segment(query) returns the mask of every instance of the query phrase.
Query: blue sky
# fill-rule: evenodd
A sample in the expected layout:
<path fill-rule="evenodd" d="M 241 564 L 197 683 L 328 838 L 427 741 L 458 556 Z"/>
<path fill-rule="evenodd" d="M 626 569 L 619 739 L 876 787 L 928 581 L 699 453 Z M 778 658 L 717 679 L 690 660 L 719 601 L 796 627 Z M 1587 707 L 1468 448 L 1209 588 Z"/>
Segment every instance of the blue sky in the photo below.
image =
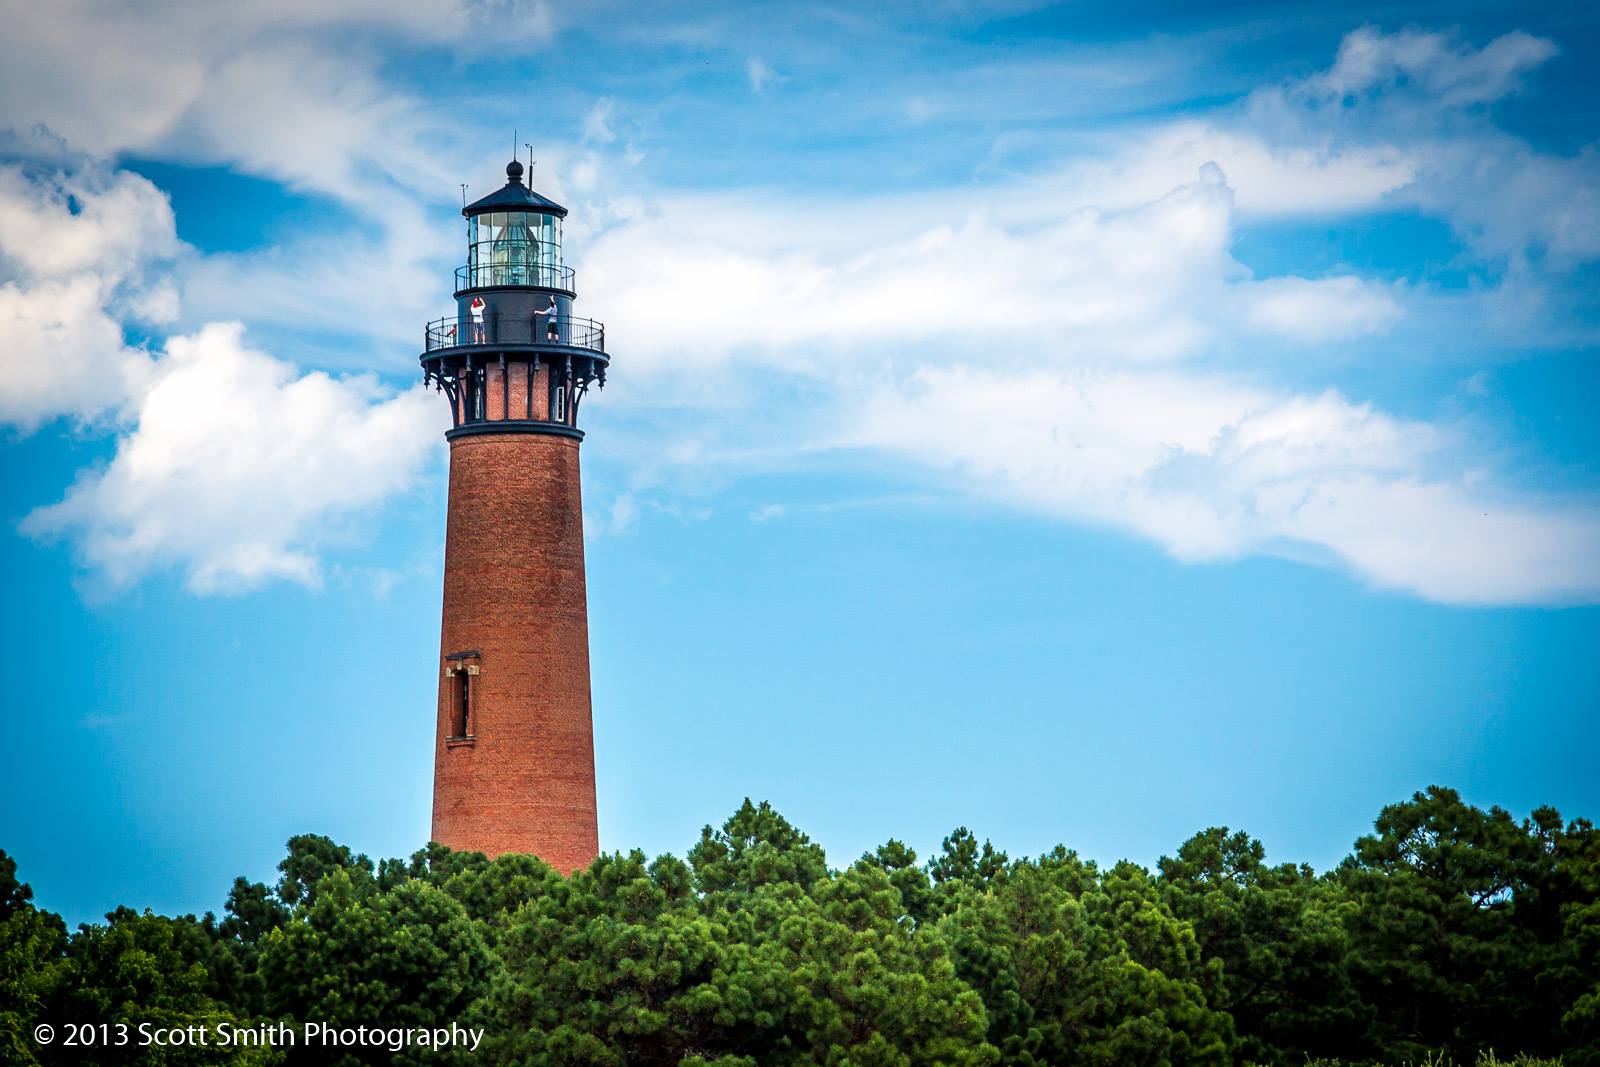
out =
<path fill-rule="evenodd" d="M 1152 861 L 1207 824 L 1249 829 L 1276 859 L 1333 865 L 1383 804 L 1438 782 L 1485 804 L 1599 815 L 1600 573 L 1600 362 L 1600 157 L 1595 152 L 1596 22 L 1577 6 L 1385 5 L 840 5 L 272 4 L 236 11 L 174 1 L 118 11 L 70 3 L 17 12 L 0 52 L 0 580 L 14 670 L 0 785 L 0 839 L 46 904 L 84 921 L 121 902 L 175 912 L 218 907 L 234 874 L 268 877 L 290 833 L 323 831 L 374 855 L 408 854 L 427 837 L 446 462 L 443 403 L 416 385 L 420 326 L 446 309 L 463 242 L 459 197 L 492 191 L 515 144 L 533 143 L 535 188 L 565 203 L 581 312 L 607 322 L 614 374 L 585 408 L 584 482 L 602 847 L 680 852 L 747 795 L 771 800 L 844 862 L 894 835 L 926 854 L 962 823 L 1016 855 L 1064 843 L 1099 859 Z"/>

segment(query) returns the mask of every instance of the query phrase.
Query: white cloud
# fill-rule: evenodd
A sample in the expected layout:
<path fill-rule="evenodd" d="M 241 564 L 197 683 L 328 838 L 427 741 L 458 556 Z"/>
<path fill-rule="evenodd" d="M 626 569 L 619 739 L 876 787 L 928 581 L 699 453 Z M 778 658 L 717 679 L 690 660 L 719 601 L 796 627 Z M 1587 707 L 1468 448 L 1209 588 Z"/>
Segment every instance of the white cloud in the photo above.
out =
<path fill-rule="evenodd" d="M 179 310 L 169 271 L 181 250 L 167 197 L 140 176 L 96 166 L 62 170 L 0 166 L 0 412 L 0 420 L 27 431 L 60 415 L 85 420 L 108 415 L 121 430 L 115 457 L 104 470 L 84 472 L 61 503 L 33 512 L 23 526 L 33 536 L 71 536 L 81 560 L 114 587 L 125 586 L 151 570 L 178 566 L 198 592 L 248 588 L 277 577 L 314 584 L 321 574 L 316 553 L 340 519 L 376 505 L 411 484 L 441 438 L 444 406 L 419 387 L 393 397 L 369 377 L 336 379 L 322 373 L 298 374 L 291 365 L 243 346 L 239 325 L 208 325 L 190 337 L 173 337 L 157 355 L 124 341 L 126 323 L 170 321 Z"/>
<path fill-rule="evenodd" d="M 1282 536 L 1331 546 L 1351 567 L 1378 585 L 1409 591 L 1443 602 L 1486 605 L 1556 603 L 1591 603 L 1600 598 L 1600 509 L 1560 500 L 1526 499 L 1488 492 L 1469 484 L 1355 476 L 1321 481 L 1295 502 L 1282 499 L 1299 487 L 1285 486 L 1277 495 Z"/>
<path fill-rule="evenodd" d="M 604 97 L 599 100 L 591 107 L 584 120 L 584 140 L 600 144 L 608 144 L 616 140 L 616 134 L 610 125 L 615 111 L 615 102 L 612 98 Z"/>
<path fill-rule="evenodd" d="M 1529 255 L 1539 254 L 1547 260 L 1541 266 L 1546 274 L 1600 258 L 1600 156 L 1591 146 L 1570 157 L 1545 156 L 1510 138 L 1487 135 L 1476 142 L 1436 146 L 1427 179 L 1408 191 L 1408 199 L 1423 210 L 1446 218 L 1480 258 L 1510 260 L 1517 269 L 1526 268 Z"/>
<path fill-rule="evenodd" d="M 337 520 L 373 506 L 409 486 L 437 451 L 447 416 L 437 398 L 420 386 L 392 396 L 370 378 L 333 378 L 320 372 L 299 374 L 290 365 L 244 346 L 239 324 L 212 324 L 192 336 L 172 337 L 137 405 L 135 427 L 119 439 L 115 456 L 105 470 L 85 472 L 60 503 L 33 512 L 24 523 L 24 532 L 40 537 L 72 534 L 80 557 L 114 587 L 125 587 L 153 570 L 181 567 L 191 590 L 204 593 L 248 589 L 277 578 L 313 585 L 321 580 L 317 552 L 335 531 Z"/>
<path fill-rule="evenodd" d="M 131 173 L 92 169 L 77 172 L 47 171 L 31 181 L 20 166 L 0 167 L 0 249 L 18 273 L 26 277 L 64 277 L 93 272 L 112 287 L 137 278 L 154 258 L 171 257 L 177 249 L 173 213 L 165 195 L 147 180 Z"/>
<path fill-rule="evenodd" d="M 1315 280 L 1289 276 L 1268 279 L 1241 287 L 1244 300 L 1246 321 L 1253 327 L 1299 341 L 1319 342 L 1382 332 L 1400 318 L 1401 308 L 1390 292 L 1351 274 Z"/>
<path fill-rule="evenodd" d="M 1398 421 L 1331 392 L 1313 397 L 1274 392 L 1183 371 L 1038 371 L 1004 377 L 987 368 L 961 366 L 921 372 L 903 383 L 872 392 L 854 413 L 847 443 L 882 449 L 935 468 L 971 493 L 1052 515 L 1137 532 L 1185 561 L 1208 561 L 1264 551 L 1302 558 L 1332 557 L 1376 585 L 1450 603 L 1497 604 L 1590 600 L 1600 597 L 1600 512 L 1579 504 L 1510 498 L 1462 473 L 1435 473 L 1444 441 L 1428 424 Z"/>
<path fill-rule="evenodd" d="M 821 379 L 843 368 L 912 367 L 953 362 L 983 351 L 1027 352 L 1030 360 L 1063 365 L 1119 360 L 1166 362 L 1195 358 L 1250 333 L 1305 346 L 1382 333 L 1404 317 L 1403 291 L 1346 274 L 1320 279 L 1289 276 L 1256 280 L 1228 254 L 1233 227 L 1232 193 L 1220 169 L 1209 163 L 1187 182 L 1145 203 L 1120 211 L 1075 209 L 1055 219 L 1003 225 L 980 207 L 924 213 L 867 202 L 745 204 L 687 198 L 662 202 L 646 216 L 611 228 L 587 249 L 582 264 L 586 285 L 606 294 L 606 313 L 615 337 L 627 339 L 629 376 L 663 374 L 675 377 L 682 367 L 759 362 Z M 952 193 L 936 201 L 959 204 L 964 199 Z"/>
<path fill-rule="evenodd" d="M 383 44 L 426 45 L 479 49 L 488 33 L 502 55 L 542 45 L 554 28 L 547 3 L 440 0 L 356 0 L 335 4 L 294 0 L 266 5 L 218 5 L 199 0 L 156 0 L 134 6 L 104 5 L 85 0 L 64 1 L 22 6 L 8 13 L 6 44 L 0 44 L 0 123 L 25 129 L 40 121 L 80 148 L 108 156 L 124 151 L 166 151 L 201 162 L 230 164 L 307 188 L 348 192 L 347 182 L 381 175 L 409 188 L 423 189 L 444 164 L 417 139 L 422 131 L 445 124 L 377 73 Z"/>
<path fill-rule="evenodd" d="M 778 75 L 765 63 L 759 57 L 749 56 L 746 63 L 746 72 L 752 91 L 761 94 L 769 83 L 778 80 Z"/>
<path fill-rule="evenodd" d="M 116 411 L 147 376 L 151 362 L 143 352 L 124 344 L 121 325 L 104 313 L 101 288 L 95 279 L 87 276 L 65 281 L 50 281 L 24 288 L 10 282 L 0 285 L 0 416 L 0 420 L 28 431 L 61 414 L 85 420 Z"/>
<path fill-rule="evenodd" d="M 750 359 L 825 374 L 848 362 L 858 367 L 862 349 L 932 362 L 969 351 L 1036 341 L 1049 329 L 1049 354 L 1078 349 L 1089 356 L 1163 360 L 1191 354 L 1209 341 L 1225 282 L 1242 271 L 1226 253 L 1231 194 L 1217 172 L 1132 211 L 1115 214 L 1083 209 L 1047 225 L 1024 229 L 999 226 L 979 212 L 885 213 L 874 203 L 743 205 L 686 199 L 664 202 L 649 216 L 608 230 L 586 251 L 582 265 L 587 286 L 606 293 L 607 317 L 616 336 L 627 338 L 631 372 L 672 372 L 688 361 L 703 365 Z"/>
<path fill-rule="evenodd" d="M 683 451 L 695 464 L 763 462 L 749 434 L 799 449 L 872 449 L 947 475 L 963 491 L 1068 519 L 1107 525 L 1151 539 L 1179 558 L 1202 562 L 1262 552 L 1339 562 L 1373 584 L 1451 603 L 1526 603 L 1600 598 L 1600 515 L 1584 501 L 1519 494 L 1482 475 L 1470 444 L 1428 423 L 1396 418 L 1334 392 L 1302 393 L 1267 384 L 1308 347 L 1382 337 L 1405 317 L 1407 290 L 1352 275 L 1252 278 L 1230 255 L 1234 197 L 1214 163 L 1190 182 L 1125 211 L 1075 210 L 1058 219 L 1003 225 L 977 208 L 939 214 L 869 203 L 669 202 L 604 234 L 583 264 L 591 285 L 606 292 L 613 335 L 628 355 L 607 404 L 645 412 L 694 403 L 704 418 Z M 1217 356 L 1255 372 L 1223 374 L 1207 366 Z M 762 410 L 756 426 L 741 423 L 745 410 Z"/>
<path fill-rule="evenodd" d="M 124 342 L 122 320 L 167 321 L 176 313 L 176 296 L 161 270 L 179 249 L 172 212 L 166 197 L 143 177 L 99 168 L 70 171 L 44 169 L 31 177 L 21 166 L 0 166 L 0 421 L 28 430 L 60 415 L 85 420 L 116 412 L 150 372 L 149 356 Z"/>
<path fill-rule="evenodd" d="M 415 203 L 397 201 L 384 226 L 349 227 L 344 240 L 331 241 L 327 235 L 308 234 L 250 253 L 192 256 L 181 263 L 178 272 L 189 324 L 247 315 L 252 325 L 272 324 L 303 333 L 321 331 L 342 336 L 353 358 L 369 365 L 385 362 L 372 358 L 374 342 L 384 342 L 387 350 L 406 352 L 418 344 L 422 323 L 448 311 L 452 261 L 445 249 L 460 247 L 461 228 L 430 215 Z M 248 303 L 240 301 L 241 293 L 251 294 Z"/>
<path fill-rule="evenodd" d="M 1370 202 L 1420 210 L 1448 221 L 1479 260 L 1508 260 L 1514 269 L 1526 269 L 1530 254 L 1548 254 L 1545 274 L 1600 257 L 1600 158 L 1590 146 L 1569 157 L 1542 152 L 1497 127 L 1487 106 L 1521 91 L 1531 74 L 1558 53 L 1554 42 L 1516 31 L 1475 48 L 1447 34 L 1408 30 L 1388 34 L 1367 26 L 1346 36 L 1331 68 L 1308 77 L 1255 91 L 1236 121 L 1238 128 L 1268 143 L 1324 152 L 1335 158 L 1390 155 L 1397 163 L 1396 182 Z M 1241 205 L 1251 201 L 1241 184 Z"/>
<path fill-rule="evenodd" d="M 1426 98 L 1436 107 L 1459 108 L 1498 100 L 1521 88 L 1521 77 L 1557 54 L 1555 43 L 1515 30 L 1476 50 L 1443 34 L 1409 29 L 1389 34 L 1368 25 L 1350 33 L 1342 40 L 1335 62 L 1329 70 L 1306 80 L 1300 90 L 1331 102 L 1354 96 L 1388 92 L 1403 84 L 1406 92 Z"/>
<path fill-rule="evenodd" d="M 1185 120 L 1117 138 L 1102 156 L 1069 163 L 1046 180 L 1055 190 L 1034 188 L 1054 204 L 1066 198 L 1111 209 L 1125 208 L 1154 199 L 1190 177 L 1204 164 L 1214 161 L 1226 174 L 1242 216 L 1263 218 L 1342 214 L 1370 210 L 1416 179 L 1420 164 L 1409 151 L 1385 143 L 1336 145 L 1307 136 L 1273 140 L 1266 130 L 1234 127 L 1217 120 Z"/>
<path fill-rule="evenodd" d="M 1529 76 L 1558 52 L 1554 42 L 1513 31 L 1477 49 L 1446 34 L 1410 30 L 1387 34 L 1368 26 L 1347 35 L 1331 68 L 1310 76 L 1256 89 L 1238 108 L 1225 108 L 1201 117 L 1132 128 L 1114 128 L 1089 141 L 1090 152 L 1020 186 L 1009 200 L 1029 212 L 1087 205 L 1118 211 L 1156 199 L 1212 160 L 1227 174 L 1241 220 L 1326 216 L 1415 207 L 1448 220 L 1480 257 L 1519 257 L 1532 250 L 1547 252 L 1561 265 L 1600 257 L 1600 156 L 1588 147 L 1569 157 L 1542 153 L 1497 128 L 1483 106 L 1521 91 Z"/>

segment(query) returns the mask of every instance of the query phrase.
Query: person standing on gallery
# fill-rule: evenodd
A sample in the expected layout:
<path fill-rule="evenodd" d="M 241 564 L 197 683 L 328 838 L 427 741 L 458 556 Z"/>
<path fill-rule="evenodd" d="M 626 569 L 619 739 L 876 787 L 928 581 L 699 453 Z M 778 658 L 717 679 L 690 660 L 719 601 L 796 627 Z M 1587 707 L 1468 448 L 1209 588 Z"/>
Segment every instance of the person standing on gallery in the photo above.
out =
<path fill-rule="evenodd" d="M 558 321 L 559 309 L 555 295 L 550 295 L 549 300 L 549 306 L 540 313 L 546 315 L 546 333 L 547 341 L 554 342 L 559 341 L 559 326 Z"/>
<path fill-rule="evenodd" d="M 470 305 L 472 320 L 473 343 L 482 344 L 486 340 L 484 327 L 486 303 L 481 296 L 475 296 Z"/>

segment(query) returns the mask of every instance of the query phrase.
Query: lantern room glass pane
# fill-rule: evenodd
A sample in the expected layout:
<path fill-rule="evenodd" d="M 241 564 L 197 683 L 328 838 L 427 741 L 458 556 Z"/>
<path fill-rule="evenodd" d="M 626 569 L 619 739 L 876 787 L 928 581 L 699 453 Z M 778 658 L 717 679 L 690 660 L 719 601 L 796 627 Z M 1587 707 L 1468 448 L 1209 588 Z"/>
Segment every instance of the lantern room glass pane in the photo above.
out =
<path fill-rule="evenodd" d="M 558 217 L 540 212 L 513 211 L 509 212 L 487 212 L 468 219 L 469 265 L 473 285 L 562 285 L 561 221 Z"/>
<path fill-rule="evenodd" d="M 540 265 L 548 271 L 556 271 L 561 264 L 560 237 L 557 217 L 550 215 L 540 215 L 538 227 L 538 256 Z"/>
<path fill-rule="evenodd" d="M 529 214 L 524 212 L 508 213 L 507 222 L 506 239 L 518 245 L 533 245 L 536 240 L 533 221 Z"/>

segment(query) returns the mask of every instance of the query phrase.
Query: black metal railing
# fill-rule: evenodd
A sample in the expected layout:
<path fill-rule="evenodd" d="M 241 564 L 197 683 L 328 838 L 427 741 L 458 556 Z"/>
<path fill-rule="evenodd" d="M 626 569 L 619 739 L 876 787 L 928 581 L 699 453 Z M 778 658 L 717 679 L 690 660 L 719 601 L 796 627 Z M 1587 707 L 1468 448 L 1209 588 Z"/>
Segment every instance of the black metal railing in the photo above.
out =
<path fill-rule="evenodd" d="M 425 353 L 449 348 L 503 345 L 547 345 L 573 347 L 604 353 L 605 328 L 603 324 L 588 318 L 536 314 L 528 317 L 505 317 L 487 316 L 484 322 L 476 324 L 468 317 L 450 316 L 428 323 L 425 332 Z"/>
<path fill-rule="evenodd" d="M 470 264 L 455 269 L 455 287 L 458 292 L 465 289 L 498 286 L 525 286 L 557 289 L 574 293 L 574 271 L 571 267 L 534 263 L 511 262 Z"/>

